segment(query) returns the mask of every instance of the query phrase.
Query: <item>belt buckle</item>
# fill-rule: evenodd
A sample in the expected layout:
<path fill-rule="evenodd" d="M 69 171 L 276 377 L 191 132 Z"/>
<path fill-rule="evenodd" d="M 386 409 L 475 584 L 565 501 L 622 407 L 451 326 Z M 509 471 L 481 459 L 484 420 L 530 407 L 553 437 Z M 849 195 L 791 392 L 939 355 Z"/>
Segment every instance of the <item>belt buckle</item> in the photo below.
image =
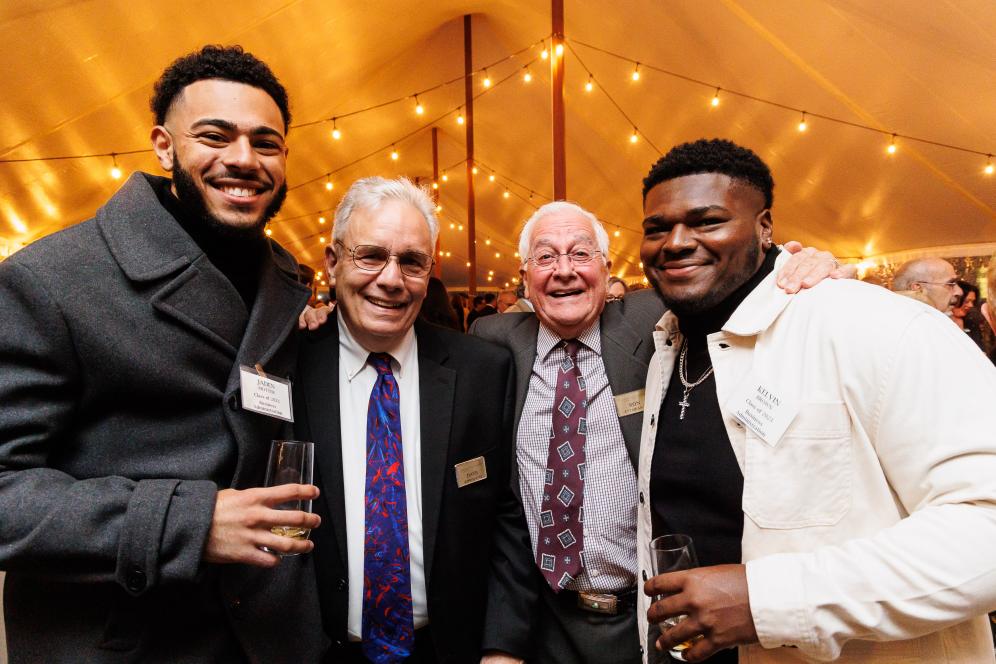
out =
<path fill-rule="evenodd" d="M 615 595 L 609 594 L 578 592 L 578 606 L 583 609 L 588 611 L 610 615 L 616 615 L 618 612 L 618 599 Z"/>

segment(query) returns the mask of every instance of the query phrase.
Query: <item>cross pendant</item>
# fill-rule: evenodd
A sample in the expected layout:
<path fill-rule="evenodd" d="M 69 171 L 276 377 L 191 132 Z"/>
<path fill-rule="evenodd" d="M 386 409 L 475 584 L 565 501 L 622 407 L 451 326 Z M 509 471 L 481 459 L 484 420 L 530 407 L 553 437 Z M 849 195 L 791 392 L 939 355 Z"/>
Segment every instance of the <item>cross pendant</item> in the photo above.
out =
<path fill-rule="evenodd" d="M 688 401 L 688 397 L 691 390 L 688 388 L 684 388 L 684 392 L 682 401 L 680 401 L 678 405 L 681 407 L 680 416 L 680 420 L 684 420 L 686 409 L 691 405 Z"/>

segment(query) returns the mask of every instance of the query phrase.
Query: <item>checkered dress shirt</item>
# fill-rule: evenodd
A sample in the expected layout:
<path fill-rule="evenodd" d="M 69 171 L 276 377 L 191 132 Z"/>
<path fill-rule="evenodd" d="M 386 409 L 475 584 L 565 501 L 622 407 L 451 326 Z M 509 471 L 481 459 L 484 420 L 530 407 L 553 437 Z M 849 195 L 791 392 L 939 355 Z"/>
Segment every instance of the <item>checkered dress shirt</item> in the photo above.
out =
<path fill-rule="evenodd" d="M 600 332 L 597 322 L 577 338 L 581 343 L 578 362 L 587 387 L 588 404 L 584 509 L 584 539 L 586 567 L 576 581 L 567 586 L 569 590 L 610 592 L 624 590 L 635 586 L 637 568 L 636 545 L 637 479 L 627 452 L 601 354 Z M 520 473 L 520 487 L 535 558 L 549 446 L 549 439 L 558 370 L 563 359 L 563 351 L 553 352 L 562 339 L 540 324 L 537 340 L 537 352 L 517 433 L 517 456 Z"/>

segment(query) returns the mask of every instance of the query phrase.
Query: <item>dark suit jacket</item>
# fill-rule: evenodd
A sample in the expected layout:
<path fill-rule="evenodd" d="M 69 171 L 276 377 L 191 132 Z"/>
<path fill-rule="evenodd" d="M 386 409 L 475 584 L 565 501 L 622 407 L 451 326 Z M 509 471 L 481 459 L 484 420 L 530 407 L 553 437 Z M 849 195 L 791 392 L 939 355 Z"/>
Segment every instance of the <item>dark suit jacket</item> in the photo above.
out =
<path fill-rule="evenodd" d="M 617 396 L 644 388 L 649 362 L 654 350 L 652 335 L 655 325 L 666 309 L 654 291 L 642 290 L 627 295 L 623 300 L 608 302 L 600 318 L 602 358 L 613 395 Z M 490 596 L 485 647 L 529 658 L 533 638 L 543 638 L 532 633 L 538 608 L 540 584 L 544 583 L 532 556 L 532 547 L 527 531 L 525 537 L 527 555 L 509 559 L 530 565 L 529 572 L 519 570 L 509 578 L 526 581 L 518 584 L 494 584 Z M 517 432 L 535 359 L 539 320 L 534 313 L 509 313 L 479 319 L 471 329 L 471 333 L 507 347 L 514 353 L 516 370 L 515 432 Z M 620 417 L 620 425 L 633 468 L 638 469 L 639 448 L 642 417 L 642 412 Z M 523 533 L 506 533 L 508 540 L 523 541 Z M 519 488 L 517 467 L 513 472 L 513 487 L 518 495 Z M 510 606 L 524 606 L 526 611 L 509 611 Z"/>
<path fill-rule="evenodd" d="M 4 601 L 11 662 L 119 662 L 316 661 L 324 648 L 317 622 L 317 600 L 308 557 L 286 559 L 276 570 L 204 564 L 201 559 L 218 488 L 262 486 L 270 439 L 286 435 L 285 423 L 240 409 L 238 364 L 260 364 L 273 375 L 287 376 L 295 360 L 294 329 L 309 292 L 296 282 L 296 262 L 275 243 L 262 271 L 254 309 L 248 312 L 238 293 L 159 203 L 147 175 L 135 173 L 93 219 L 36 242 L 0 264 L 0 556 L 0 568 L 7 570 Z"/>
<path fill-rule="evenodd" d="M 494 540 L 497 522 L 524 524 L 520 506 L 509 488 L 509 468 L 512 463 L 513 365 L 506 350 L 451 330 L 418 321 L 415 326 L 418 349 L 419 372 L 424 555 L 429 619 L 437 661 L 465 664 L 480 657 L 489 573 L 513 583 L 509 576 L 522 566 L 510 564 L 507 556 L 520 554 L 522 541 Z M 326 661 L 337 662 L 347 638 L 348 578 L 340 417 L 338 390 L 339 362 L 338 325 L 332 321 L 303 341 L 294 400 L 296 436 L 316 442 L 316 472 L 322 492 L 314 507 L 323 517 L 323 525 L 314 535 L 316 546 L 313 556 L 317 568 L 324 626 L 334 643 Z M 454 465 L 484 456 L 488 479 L 457 488 Z M 365 419 L 366 412 L 347 415 Z"/>

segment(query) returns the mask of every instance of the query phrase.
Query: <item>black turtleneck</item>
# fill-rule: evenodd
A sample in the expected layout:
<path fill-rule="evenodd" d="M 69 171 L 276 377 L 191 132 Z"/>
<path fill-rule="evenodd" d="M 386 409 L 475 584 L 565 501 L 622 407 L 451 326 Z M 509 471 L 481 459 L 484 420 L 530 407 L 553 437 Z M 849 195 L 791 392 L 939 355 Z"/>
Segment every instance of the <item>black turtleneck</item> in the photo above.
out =
<path fill-rule="evenodd" d="M 690 392 L 684 420 L 680 419 L 680 404 L 684 391 L 679 375 L 677 359 L 657 418 L 659 422 L 651 470 L 650 486 L 654 536 L 672 533 L 683 533 L 692 536 L 700 566 L 706 566 L 741 562 L 743 477 L 726 432 L 716 393 L 715 380 L 713 374 Z M 706 335 L 719 331 L 743 300 L 773 270 L 778 249 L 772 246 L 755 274 L 731 295 L 709 311 L 679 318 L 679 328 L 687 341 L 686 374 L 689 382 L 694 383 L 711 365 L 706 342 Z M 708 660 L 712 664 L 731 664 L 737 661 L 737 650 L 727 650 L 716 654 Z"/>
<path fill-rule="evenodd" d="M 158 178 L 153 181 L 156 194 L 163 207 L 171 214 L 205 254 L 209 261 L 232 283 L 244 302 L 247 310 L 251 312 L 256 298 L 262 263 L 267 250 L 266 239 L 262 232 L 254 233 L 224 233 L 186 211 L 171 190 L 171 180 L 163 178 Z"/>

